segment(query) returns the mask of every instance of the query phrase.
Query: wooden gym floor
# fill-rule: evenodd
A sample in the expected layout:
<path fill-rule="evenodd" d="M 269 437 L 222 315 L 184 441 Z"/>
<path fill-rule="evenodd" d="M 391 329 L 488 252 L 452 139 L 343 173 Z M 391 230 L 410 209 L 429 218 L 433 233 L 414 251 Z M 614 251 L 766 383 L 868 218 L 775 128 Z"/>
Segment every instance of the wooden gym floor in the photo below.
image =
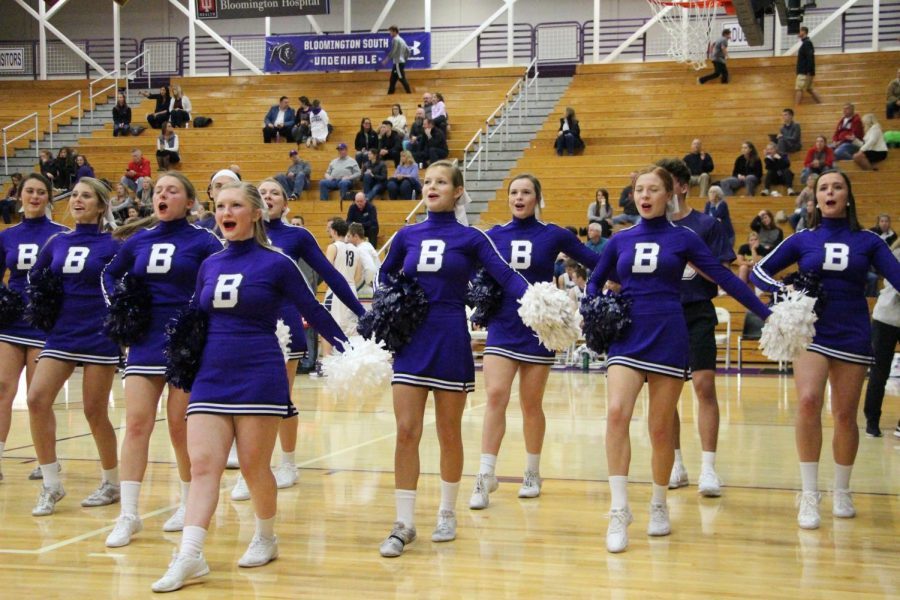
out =
<path fill-rule="evenodd" d="M 543 496 L 530 501 L 515 498 L 525 459 L 517 399 L 510 404 L 507 435 L 497 468 L 502 481 L 486 512 L 466 508 L 477 466 L 485 398 L 480 374 L 465 417 L 466 468 L 458 504 L 459 536 L 455 543 L 430 543 L 439 494 L 437 443 L 431 426 L 423 439 L 417 522 L 420 537 L 400 559 L 381 559 L 377 548 L 394 521 L 392 462 L 395 432 L 389 392 L 356 404 L 330 398 L 319 381 L 298 375 L 293 395 L 301 410 L 298 486 L 279 492 L 280 559 L 263 568 L 244 570 L 235 566 L 254 530 L 251 503 L 233 503 L 226 494 L 237 473 L 229 470 L 206 549 L 212 575 L 176 594 L 186 598 L 393 598 L 610 597 L 897 598 L 900 581 L 900 441 L 891 434 L 900 410 L 896 395 L 885 399 L 882 439 L 862 438 L 853 481 L 858 518 L 833 520 L 829 495 L 822 500 L 822 528 L 804 532 L 796 527 L 794 502 L 799 476 L 793 441 L 794 389 L 788 376 L 718 376 L 722 420 L 718 464 L 725 486 L 722 499 L 701 499 L 696 492 L 700 450 L 695 428 L 696 407 L 689 384 L 682 394 L 683 446 L 692 486 L 669 493 L 673 535 L 650 540 L 645 534 L 649 496 L 649 445 L 646 429 L 647 396 L 640 399 L 632 426 L 633 453 L 630 498 L 635 515 L 628 552 L 610 556 L 603 545 L 609 499 L 604 452 L 606 378 L 598 373 L 553 372 L 544 401 L 548 424 L 542 464 Z M 164 534 L 160 527 L 178 501 L 178 479 L 162 413 L 151 445 L 151 460 L 140 505 L 145 529 L 126 548 L 106 549 L 103 541 L 119 511 L 118 505 L 84 510 L 78 504 L 99 482 L 99 462 L 79 403 L 80 373 L 75 373 L 67 398 L 57 401 L 59 449 L 67 495 L 53 517 L 30 517 L 39 484 L 25 479 L 35 464 L 25 409 L 15 410 L 0 486 L 0 598 L 140 598 L 152 596 L 149 585 L 163 573 L 181 534 Z M 826 415 L 825 447 L 819 483 L 824 491 L 831 487 L 830 417 Z M 121 438 L 124 426 L 121 383 L 117 378 L 111 415 Z M 434 424 L 430 409 L 425 424 Z"/>

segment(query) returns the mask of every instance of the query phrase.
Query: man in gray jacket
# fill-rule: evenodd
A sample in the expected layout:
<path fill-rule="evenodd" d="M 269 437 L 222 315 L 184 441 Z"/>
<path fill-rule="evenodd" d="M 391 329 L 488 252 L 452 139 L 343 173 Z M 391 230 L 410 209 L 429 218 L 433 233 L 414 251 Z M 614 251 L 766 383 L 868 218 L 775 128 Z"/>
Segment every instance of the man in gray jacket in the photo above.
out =
<path fill-rule="evenodd" d="M 801 135 L 801 128 L 799 124 L 794 121 L 794 111 L 790 108 L 785 108 L 782 113 L 783 123 L 779 133 L 771 140 L 777 144 L 778 153 L 784 155 L 802 150 Z"/>
<path fill-rule="evenodd" d="M 320 184 L 320 201 L 327 201 L 331 190 L 339 189 L 341 199 L 347 199 L 350 190 L 360 178 L 361 174 L 360 168 L 355 159 L 348 156 L 347 145 L 342 142 L 337 145 L 339 156 L 331 161 Z"/>
<path fill-rule="evenodd" d="M 409 57 L 410 51 L 408 46 L 403 38 L 399 36 L 399 30 L 395 25 L 388 28 L 389 35 L 392 39 L 391 44 L 391 48 L 387 56 L 382 60 L 382 64 L 386 64 L 390 59 L 393 64 L 389 83 L 388 94 L 394 94 L 397 81 L 399 80 L 407 94 L 412 92 L 405 76 L 405 63 Z"/>
<path fill-rule="evenodd" d="M 276 175 L 275 178 L 282 186 L 290 196 L 290 200 L 296 200 L 304 190 L 309 188 L 309 184 L 311 176 L 311 167 L 309 163 L 301 158 L 297 150 L 291 150 L 289 154 L 292 163 L 285 174 Z"/>

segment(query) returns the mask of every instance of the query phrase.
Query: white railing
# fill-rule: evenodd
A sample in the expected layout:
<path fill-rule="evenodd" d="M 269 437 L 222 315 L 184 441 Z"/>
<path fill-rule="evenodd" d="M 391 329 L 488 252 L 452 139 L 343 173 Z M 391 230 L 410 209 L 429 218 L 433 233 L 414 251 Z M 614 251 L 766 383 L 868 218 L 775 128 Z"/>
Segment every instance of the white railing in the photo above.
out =
<path fill-rule="evenodd" d="M 77 117 L 77 131 L 80 138 L 81 133 L 82 111 L 82 91 L 78 90 L 53 102 L 48 105 L 48 120 L 49 142 L 49 147 L 51 151 L 54 149 L 53 137 L 54 129 L 54 122 L 63 116 L 73 111 L 76 111 Z M 76 99 L 73 105 L 60 112 L 54 113 L 54 107 L 59 104 L 74 97 Z"/>
<path fill-rule="evenodd" d="M 38 112 L 34 112 L 10 124 L 2 129 L 2 137 L 4 164 L 4 173 L 9 176 L 8 161 L 8 145 L 17 141 L 34 132 L 35 144 L 35 157 L 39 159 L 39 142 L 40 134 L 38 116 Z M 34 124 L 31 128 L 15 137 L 8 139 L 8 134 L 9 130 L 20 124 L 34 118 Z"/>
<path fill-rule="evenodd" d="M 404 220 L 404 226 L 409 224 L 410 220 L 418 213 L 420 209 L 424 204 L 424 198 L 422 198 L 407 216 Z M 395 237 L 398 232 L 394 232 L 378 251 L 377 254 L 381 257 L 387 250 L 387 249 Z"/>
<path fill-rule="evenodd" d="M 130 83 L 142 70 L 146 77 L 147 89 L 151 90 L 151 73 L 149 63 L 145 58 L 149 51 L 146 50 L 124 63 L 122 70 L 125 86 L 126 99 L 129 99 Z M 141 58 L 141 64 L 133 70 L 129 71 L 129 65 L 136 62 Z"/>
<path fill-rule="evenodd" d="M 120 72 L 118 69 L 91 81 L 89 84 L 89 104 L 91 112 L 91 123 L 94 124 L 94 115 L 93 113 L 96 106 L 94 100 L 98 97 L 105 94 L 112 89 L 118 91 L 118 81 L 120 78 Z M 112 79 L 112 83 L 96 91 L 95 90 L 95 86 L 99 86 L 105 79 Z"/>

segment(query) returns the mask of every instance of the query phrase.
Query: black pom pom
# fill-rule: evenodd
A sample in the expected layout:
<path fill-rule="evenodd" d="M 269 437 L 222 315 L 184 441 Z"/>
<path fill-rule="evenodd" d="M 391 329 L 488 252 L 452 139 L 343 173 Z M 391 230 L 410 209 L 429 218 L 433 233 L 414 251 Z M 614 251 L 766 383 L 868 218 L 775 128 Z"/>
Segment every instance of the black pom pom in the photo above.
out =
<path fill-rule="evenodd" d="M 364 337 L 384 342 L 386 348 L 392 352 L 397 352 L 408 343 L 416 329 L 422 324 L 428 312 L 428 301 L 424 291 L 415 279 L 402 272 L 375 291 L 371 311 L 360 319 L 357 330 Z"/>
<path fill-rule="evenodd" d="M 10 326 L 21 318 L 25 310 L 25 302 L 23 296 L 19 293 L 4 286 L 0 286 L 0 328 L 5 328 Z"/>
<path fill-rule="evenodd" d="M 820 316 L 827 300 L 826 293 L 822 284 L 819 272 L 815 271 L 797 271 L 785 277 L 783 281 L 784 285 L 790 285 L 796 290 L 801 290 L 805 292 L 808 297 L 816 298 L 816 302 L 814 308 L 815 313 Z"/>
<path fill-rule="evenodd" d="M 503 288 L 483 269 L 479 269 L 472 281 L 466 295 L 465 303 L 475 309 L 470 319 L 476 326 L 487 327 L 489 321 L 501 307 L 503 296 Z"/>
<path fill-rule="evenodd" d="M 148 332 L 151 322 L 152 297 L 149 289 L 142 280 L 130 275 L 126 275 L 116 282 L 115 289 L 110 300 L 109 312 L 104 322 L 104 331 L 109 338 L 121 346 L 130 346 L 142 340 Z"/>
<path fill-rule="evenodd" d="M 49 331 L 53 328 L 61 310 L 63 298 L 63 288 L 62 277 L 54 272 L 49 268 L 44 268 L 38 272 L 29 274 L 29 281 L 26 287 L 26 294 L 29 299 L 29 303 L 25 310 L 25 318 L 34 326 L 44 331 Z"/>
<path fill-rule="evenodd" d="M 621 338 L 632 322 L 630 315 L 631 300 L 619 294 L 603 294 L 594 296 L 585 296 L 582 301 L 579 310 L 584 319 L 584 331 L 586 344 L 590 349 L 599 354 L 605 354 L 608 350 L 611 343 Z"/>
<path fill-rule="evenodd" d="M 206 342 L 208 327 L 208 316 L 193 305 L 180 311 L 166 326 L 167 341 L 165 351 L 167 360 L 166 373 L 166 380 L 172 385 L 185 391 L 190 391 L 199 370 L 202 355 Z"/>

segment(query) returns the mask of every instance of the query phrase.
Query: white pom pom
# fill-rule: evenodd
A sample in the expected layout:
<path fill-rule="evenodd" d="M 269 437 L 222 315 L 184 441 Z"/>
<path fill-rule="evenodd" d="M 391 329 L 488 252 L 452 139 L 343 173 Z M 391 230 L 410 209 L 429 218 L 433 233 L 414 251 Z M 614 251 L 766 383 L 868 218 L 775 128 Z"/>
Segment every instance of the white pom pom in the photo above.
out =
<path fill-rule="evenodd" d="M 276 335 L 286 363 L 289 359 L 291 336 L 291 329 L 282 319 L 278 319 L 276 326 Z"/>
<path fill-rule="evenodd" d="M 391 355 L 384 347 L 383 343 L 353 335 L 345 345 L 343 350 L 323 359 L 322 368 L 326 376 L 326 387 L 340 397 L 363 398 L 381 392 L 392 376 Z"/>
<path fill-rule="evenodd" d="M 519 300 L 520 306 L 518 313 L 524 323 L 536 332 L 541 343 L 550 350 L 562 351 L 578 340 L 581 334 L 582 318 L 576 305 L 565 292 L 548 282 L 540 282 L 529 286 L 523 297 Z"/>
<path fill-rule="evenodd" d="M 772 306 L 772 315 L 766 320 L 759 343 L 760 348 L 765 356 L 774 361 L 792 361 L 797 354 L 805 350 L 812 341 L 815 334 L 815 328 L 814 324 L 817 319 L 814 309 L 816 299 L 805 295 L 802 291 L 787 291 L 785 299 Z"/>

